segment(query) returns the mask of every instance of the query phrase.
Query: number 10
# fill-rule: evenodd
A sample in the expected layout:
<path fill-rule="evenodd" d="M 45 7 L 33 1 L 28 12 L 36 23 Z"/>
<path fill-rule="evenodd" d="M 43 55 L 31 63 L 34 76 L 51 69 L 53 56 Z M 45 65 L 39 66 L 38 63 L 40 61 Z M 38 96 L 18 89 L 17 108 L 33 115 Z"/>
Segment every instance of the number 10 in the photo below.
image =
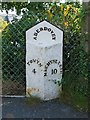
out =
<path fill-rule="evenodd" d="M 51 74 L 57 74 L 57 69 L 52 69 L 51 72 Z"/>

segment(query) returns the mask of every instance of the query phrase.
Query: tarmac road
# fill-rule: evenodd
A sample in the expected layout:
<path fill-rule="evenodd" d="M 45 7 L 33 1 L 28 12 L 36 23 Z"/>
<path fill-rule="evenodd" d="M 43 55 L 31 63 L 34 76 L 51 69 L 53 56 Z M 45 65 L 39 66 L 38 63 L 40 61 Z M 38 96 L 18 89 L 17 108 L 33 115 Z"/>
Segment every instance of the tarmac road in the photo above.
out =
<path fill-rule="evenodd" d="M 62 103 L 58 103 L 58 102 L 54 100 L 50 101 L 46 101 L 36 105 L 31 105 L 31 106 L 26 104 L 25 101 L 26 98 L 2 98 L 2 118 L 88 118 L 88 113 L 82 112 L 76 110 L 72 107 L 68 105 Z"/>

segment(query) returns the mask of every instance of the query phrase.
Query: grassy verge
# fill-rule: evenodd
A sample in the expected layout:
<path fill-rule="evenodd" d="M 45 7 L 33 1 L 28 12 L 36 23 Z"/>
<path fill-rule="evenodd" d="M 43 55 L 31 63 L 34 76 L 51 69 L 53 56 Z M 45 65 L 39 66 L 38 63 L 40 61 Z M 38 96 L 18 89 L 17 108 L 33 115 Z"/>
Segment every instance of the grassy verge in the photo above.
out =
<path fill-rule="evenodd" d="M 71 105 L 80 111 L 84 111 L 87 112 L 88 110 L 88 99 L 87 95 L 83 94 L 86 92 L 87 87 L 85 86 L 88 86 L 87 83 L 88 85 L 87 81 L 83 80 L 84 79 L 79 79 L 75 80 L 75 78 L 73 81 L 73 77 L 71 78 L 68 73 L 67 75 L 66 73 L 65 78 L 66 76 L 65 80 L 67 80 L 65 85 L 63 85 L 63 89 L 61 94 L 60 92 L 60 97 L 59 101 L 61 101 L 67 104 Z"/>
<path fill-rule="evenodd" d="M 25 103 L 28 105 L 36 105 L 41 103 L 42 101 L 39 97 L 35 97 L 30 95 L 30 97 L 28 97 L 25 99 Z"/>
<path fill-rule="evenodd" d="M 60 95 L 60 101 L 61 101 L 67 104 L 72 105 L 72 106 L 80 111 L 84 111 L 87 112 L 88 110 L 88 98 L 83 95 L 82 95 L 78 93 L 72 93 L 72 92 L 65 90 L 67 91 L 63 91 Z"/>

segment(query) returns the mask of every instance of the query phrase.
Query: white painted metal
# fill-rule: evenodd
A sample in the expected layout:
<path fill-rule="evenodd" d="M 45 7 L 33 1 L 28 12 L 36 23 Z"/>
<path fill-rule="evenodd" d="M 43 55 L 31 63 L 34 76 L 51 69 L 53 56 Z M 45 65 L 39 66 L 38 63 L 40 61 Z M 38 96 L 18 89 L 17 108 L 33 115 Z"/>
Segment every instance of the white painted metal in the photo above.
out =
<path fill-rule="evenodd" d="M 52 99 L 57 98 L 60 91 L 60 86 L 59 88 L 58 84 L 55 84 L 55 81 L 61 81 L 62 75 L 62 56 L 63 50 L 62 52 L 63 44 L 63 31 L 49 23 L 50 22 L 44 21 L 36 25 L 30 29 L 26 31 L 26 94 L 28 95 L 32 95 L 38 97 L 39 97 L 44 100 L 48 100 Z"/>

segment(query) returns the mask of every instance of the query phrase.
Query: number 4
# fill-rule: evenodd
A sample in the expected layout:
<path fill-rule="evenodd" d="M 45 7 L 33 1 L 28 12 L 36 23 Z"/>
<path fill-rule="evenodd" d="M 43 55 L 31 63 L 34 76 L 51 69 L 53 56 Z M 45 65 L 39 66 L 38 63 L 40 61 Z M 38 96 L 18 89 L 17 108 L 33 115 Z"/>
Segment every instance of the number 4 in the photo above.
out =
<path fill-rule="evenodd" d="M 32 71 L 35 75 L 36 71 L 34 68 Z"/>

